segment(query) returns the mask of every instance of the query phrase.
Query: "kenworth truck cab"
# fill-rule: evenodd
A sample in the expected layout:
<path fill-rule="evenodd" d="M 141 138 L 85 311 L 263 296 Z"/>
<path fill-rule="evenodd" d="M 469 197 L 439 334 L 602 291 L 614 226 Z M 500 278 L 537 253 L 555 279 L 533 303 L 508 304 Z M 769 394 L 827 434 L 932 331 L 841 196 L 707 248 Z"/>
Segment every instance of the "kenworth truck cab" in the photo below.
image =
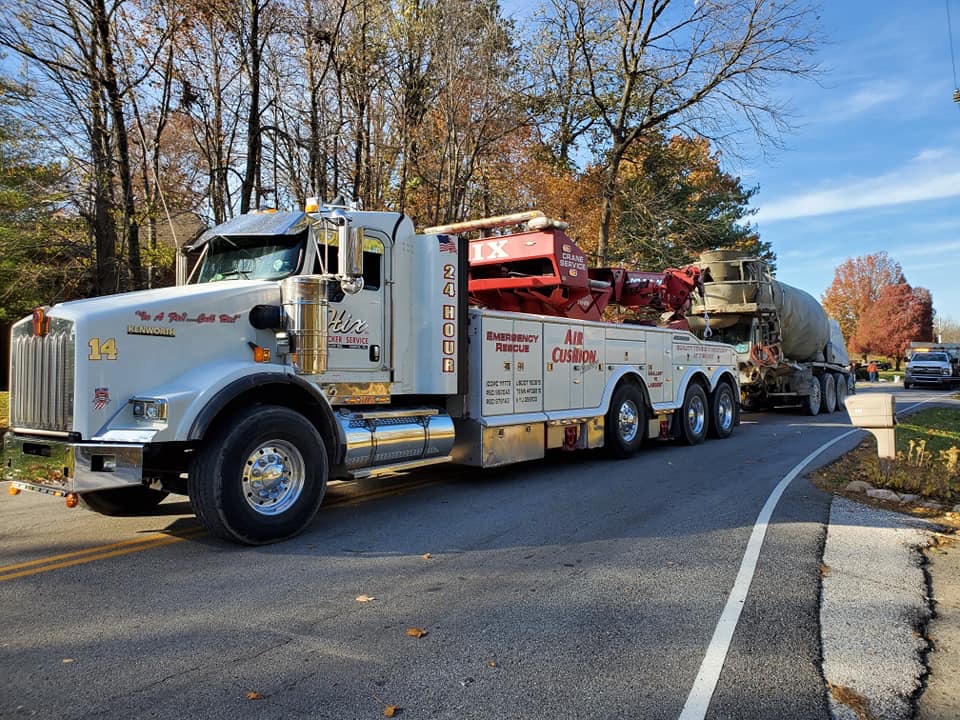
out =
<path fill-rule="evenodd" d="M 536 293 L 545 282 L 551 299 L 587 283 L 586 258 L 561 230 L 551 226 L 499 238 L 473 239 L 441 232 L 418 234 L 405 214 L 363 211 L 352 205 L 315 205 L 306 212 L 255 213 L 241 216 L 205 233 L 189 250 L 200 255 L 199 267 L 184 285 L 70 302 L 38 309 L 11 329 L 11 430 L 4 439 L 6 473 L 14 489 L 44 492 L 108 515 L 148 511 L 170 493 L 186 494 L 201 523 L 214 535 L 250 545 L 276 541 L 300 532 L 315 516 L 330 478 L 356 478 L 449 462 L 484 467 L 540 458 L 551 448 L 571 450 L 604 447 L 620 458 L 634 453 L 647 437 L 677 437 L 688 443 L 730 435 L 737 421 L 738 388 L 732 349 L 675 329 L 623 325 L 477 307 L 468 302 L 469 261 L 516 255 L 539 273 L 523 292 Z"/>

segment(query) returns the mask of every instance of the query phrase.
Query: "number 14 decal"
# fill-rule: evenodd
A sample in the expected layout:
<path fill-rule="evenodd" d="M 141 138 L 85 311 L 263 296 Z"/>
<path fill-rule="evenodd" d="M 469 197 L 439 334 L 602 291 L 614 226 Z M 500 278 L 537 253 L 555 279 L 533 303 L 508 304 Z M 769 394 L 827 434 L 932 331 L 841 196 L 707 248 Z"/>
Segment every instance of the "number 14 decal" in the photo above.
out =
<path fill-rule="evenodd" d="M 88 343 L 90 351 L 88 359 L 92 361 L 97 361 L 105 359 L 110 360 L 116 360 L 118 354 L 115 338 L 109 338 L 103 341 L 99 338 L 95 337 L 90 339 Z"/>

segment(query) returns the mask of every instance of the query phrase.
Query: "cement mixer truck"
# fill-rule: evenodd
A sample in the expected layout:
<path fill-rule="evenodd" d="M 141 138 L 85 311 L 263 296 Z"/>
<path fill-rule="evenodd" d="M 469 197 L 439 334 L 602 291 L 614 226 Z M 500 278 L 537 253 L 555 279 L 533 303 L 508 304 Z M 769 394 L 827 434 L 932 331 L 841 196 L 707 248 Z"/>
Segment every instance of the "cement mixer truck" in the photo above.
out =
<path fill-rule="evenodd" d="M 747 257 L 737 250 L 719 250 L 701 254 L 699 264 L 704 282 L 704 296 L 694 294 L 687 319 L 690 327 L 698 336 L 732 345 L 737 353 L 742 407 L 747 410 L 779 406 L 799 406 L 810 415 L 843 409 L 846 396 L 854 391 L 855 381 L 839 325 L 828 317 L 820 304 L 808 293 L 774 279 L 766 262 L 756 257 Z"/>

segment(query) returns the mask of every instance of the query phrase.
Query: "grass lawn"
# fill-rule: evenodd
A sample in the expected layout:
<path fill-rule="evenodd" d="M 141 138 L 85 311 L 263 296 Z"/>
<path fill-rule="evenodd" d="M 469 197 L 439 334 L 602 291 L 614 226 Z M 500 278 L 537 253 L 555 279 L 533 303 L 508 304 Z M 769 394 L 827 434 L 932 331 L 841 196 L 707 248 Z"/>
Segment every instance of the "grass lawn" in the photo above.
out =
<path fill-rule="evenodd" d="M 913 493 L 951 504 L 960 501 L 960 410 L 949 408 L 929 408 L 913 414 L 899 421 L 896 431 L 897 458 L 888 468 L 881 466 L 877 453 L 875 439 L 870 435 L 852 452 L 817 473 L 817 484 L 830 491 L 840 490 L 851 480 L 864 480 L 876 486 L 903 492 Z"/>

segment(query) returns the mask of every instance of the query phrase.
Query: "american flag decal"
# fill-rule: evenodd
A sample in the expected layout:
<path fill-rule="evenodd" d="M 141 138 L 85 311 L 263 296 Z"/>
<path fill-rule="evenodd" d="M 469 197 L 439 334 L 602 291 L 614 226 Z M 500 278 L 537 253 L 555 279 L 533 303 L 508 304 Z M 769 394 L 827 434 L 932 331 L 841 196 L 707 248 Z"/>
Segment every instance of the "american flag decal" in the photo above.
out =
<path fill-rule="evenodd" d="M 111 401 L 108 388 L 95 388 L 94 399 L 93 405 L 95 410 L 103 410 Z"/>
<path fill-rule="evenodd" d="M 457 249 L 456 244 L 453 238 L 448 235 L 438 235 L 439 243 L 439 248 L 441 253 L 450 253 L 457 254 Z"/>

